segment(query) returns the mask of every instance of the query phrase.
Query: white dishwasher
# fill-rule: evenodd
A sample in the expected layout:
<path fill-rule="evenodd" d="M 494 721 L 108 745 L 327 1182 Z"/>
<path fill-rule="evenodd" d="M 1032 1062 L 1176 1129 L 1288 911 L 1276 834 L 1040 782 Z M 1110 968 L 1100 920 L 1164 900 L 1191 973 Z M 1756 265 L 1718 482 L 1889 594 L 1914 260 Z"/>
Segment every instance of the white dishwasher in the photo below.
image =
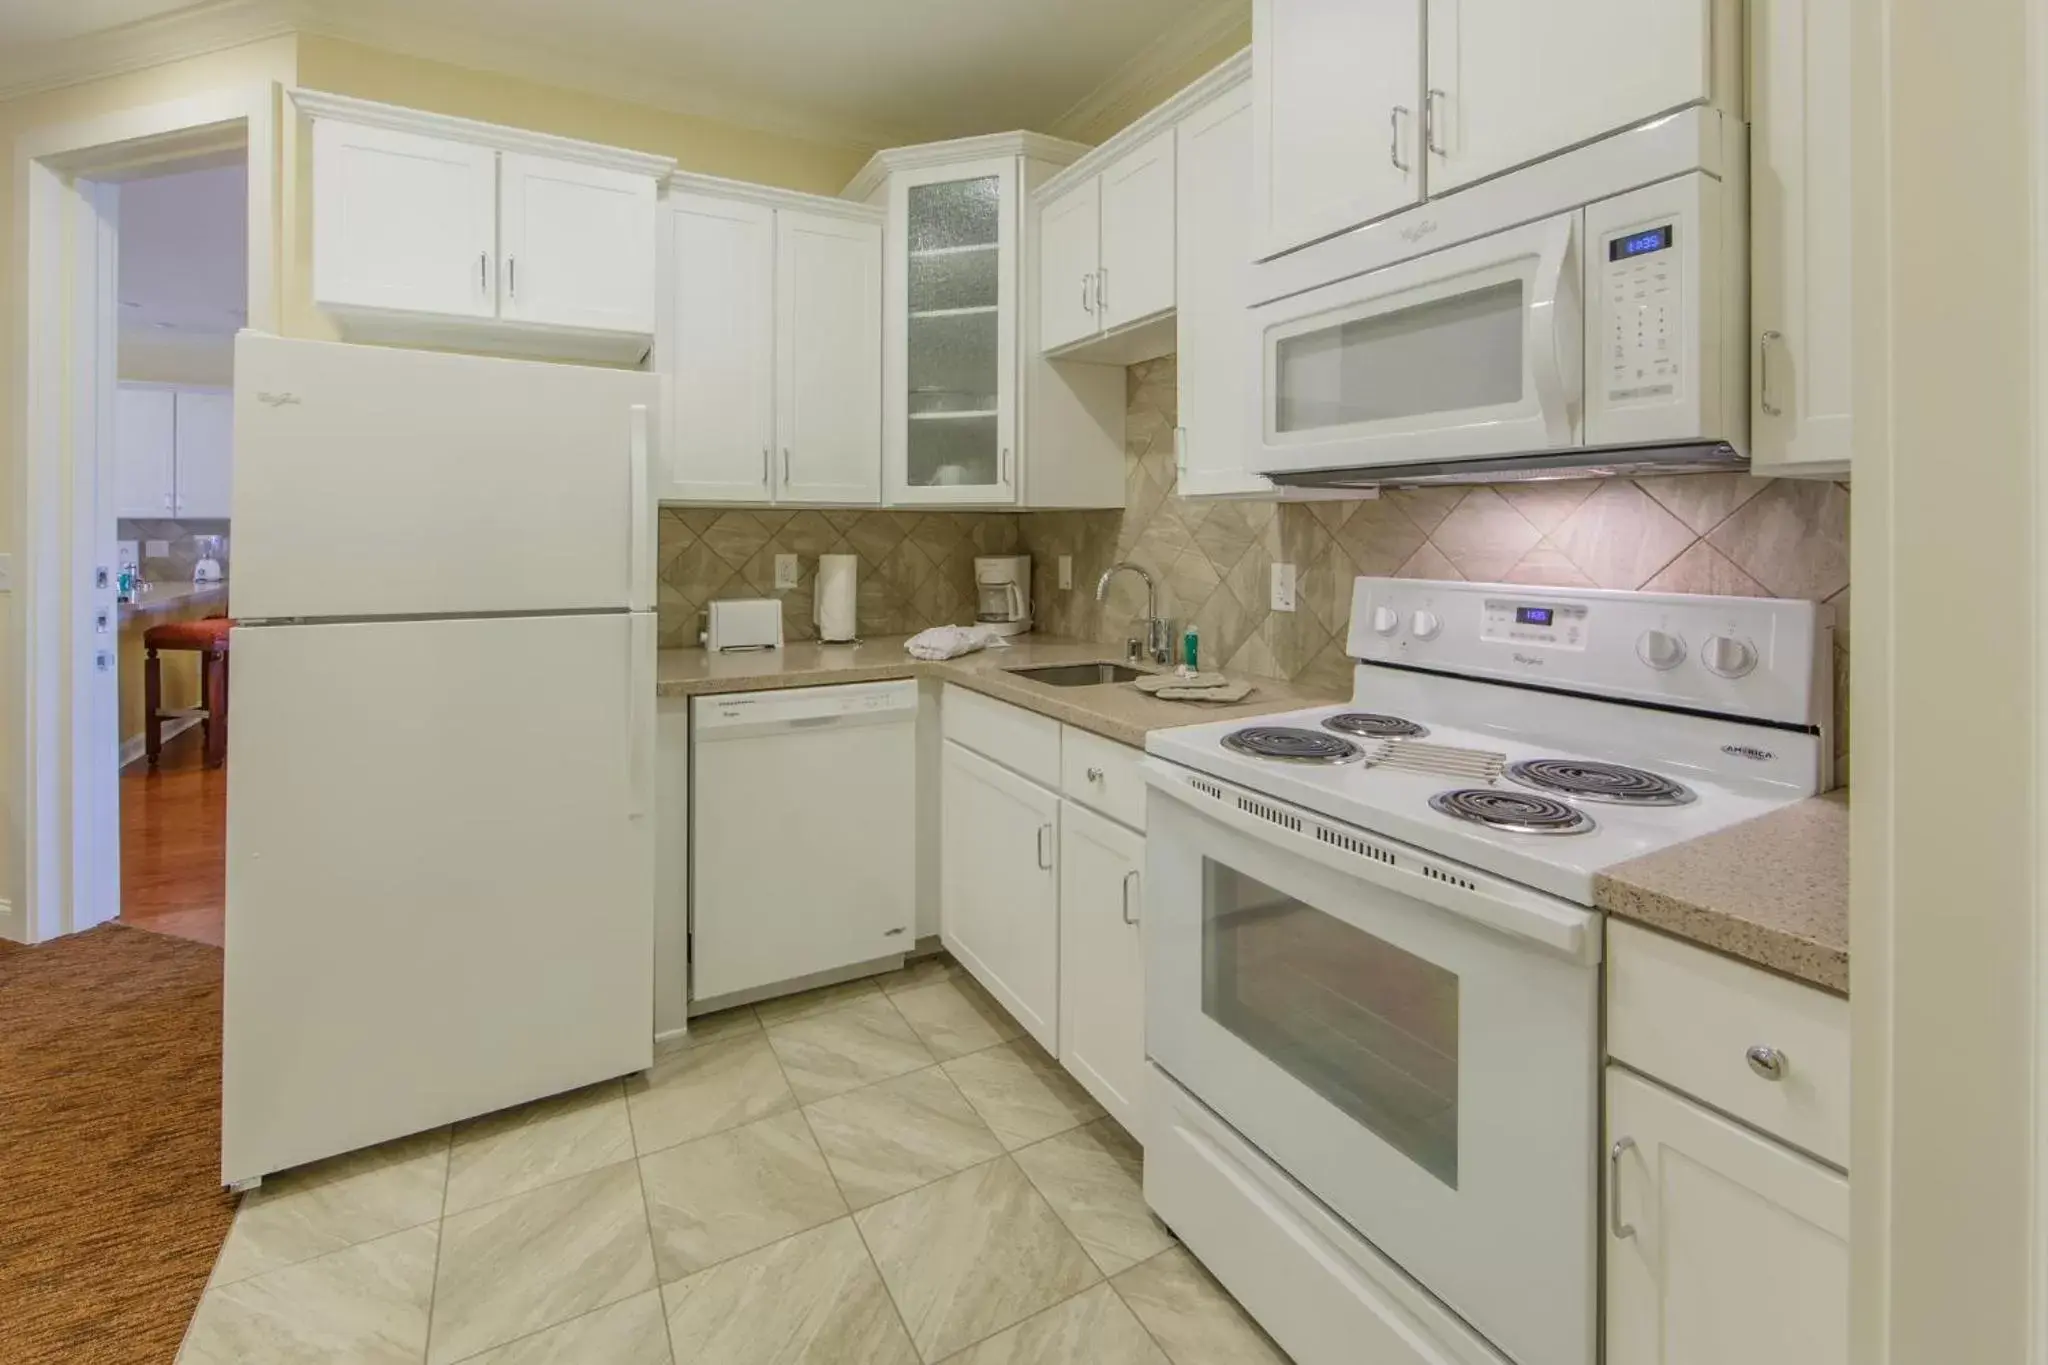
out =
<path fill-rule="evenodd" d="M 691 1002 L 773 994 L 766 988 L 905 953 L 913 946 L 916 887 L 916 681 L 908 680 L 701 697 L 693 702 L 692 726 Z"/>

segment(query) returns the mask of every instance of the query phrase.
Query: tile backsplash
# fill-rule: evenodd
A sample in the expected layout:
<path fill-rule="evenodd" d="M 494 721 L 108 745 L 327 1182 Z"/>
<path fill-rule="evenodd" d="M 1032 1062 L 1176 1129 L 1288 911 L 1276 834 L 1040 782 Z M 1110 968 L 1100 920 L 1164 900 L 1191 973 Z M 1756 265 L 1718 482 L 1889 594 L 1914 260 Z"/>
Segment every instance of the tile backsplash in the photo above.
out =
<path fill-rule="evenodd" d="M 200 557 L 196 538 L 205 535 L 222 536 L 218 558 L 225 574 L 229 571 L 232 540 L 229 520 L 192 520 L 122 519 L 117 522 L 117 539 L 136 541 L 140 558 L 139 570 L 144 581 L 163 583 L 191 581 L 194 566 Z M 146 552 L 146 543 L 153 540 L 167 542 L 167 555 L 151 557 Z"/>

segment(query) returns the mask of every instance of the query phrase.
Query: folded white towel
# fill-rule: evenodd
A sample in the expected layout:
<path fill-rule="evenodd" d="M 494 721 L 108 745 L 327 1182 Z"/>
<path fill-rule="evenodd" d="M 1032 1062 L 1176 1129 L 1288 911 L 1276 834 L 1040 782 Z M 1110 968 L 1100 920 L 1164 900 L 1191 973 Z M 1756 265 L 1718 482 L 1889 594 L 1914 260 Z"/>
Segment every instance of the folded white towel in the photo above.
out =
<path fill-rule="evenodd" d="M 910 638 L 905 645 L 906 652 L 918 659 L 935 661 L 959 657 L 988 647 L 1008 648 L 1008 641 L 991 626 L 949 626 L 930 628 Z"/>

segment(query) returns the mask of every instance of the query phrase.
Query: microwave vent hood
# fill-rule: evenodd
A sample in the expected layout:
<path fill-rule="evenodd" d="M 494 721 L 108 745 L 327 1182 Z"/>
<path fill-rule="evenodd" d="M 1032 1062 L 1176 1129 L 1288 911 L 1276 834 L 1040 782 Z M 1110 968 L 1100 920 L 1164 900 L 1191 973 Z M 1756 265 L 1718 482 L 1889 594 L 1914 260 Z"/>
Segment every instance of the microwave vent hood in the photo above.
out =
<path fill-rule="evenodd" d="M 1633 447 L 1578 448 L 1527 454 L 1310 471 L 1274 472 L 1268 475 L 1272 482 L 1285 487 L 1366 489 L 1387 486 L 1479 484 L 1648 475 L 1747 472 L 1750 460 L 1725 441 Z"/>

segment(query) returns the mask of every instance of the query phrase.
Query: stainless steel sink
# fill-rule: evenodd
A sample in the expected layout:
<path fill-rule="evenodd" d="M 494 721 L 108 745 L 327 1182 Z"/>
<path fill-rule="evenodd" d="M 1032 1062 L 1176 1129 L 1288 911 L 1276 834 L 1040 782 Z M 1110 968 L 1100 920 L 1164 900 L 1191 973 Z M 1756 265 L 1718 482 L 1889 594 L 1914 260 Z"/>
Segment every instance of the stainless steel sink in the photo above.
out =
<path fill-rule="evenodd" d="M 1077 687 L 1127 682 L 1146 675 L 1140 670 L 1112 662 L 1081 663 L 1014 668 L 1005 670 L 1013 675 L 1059 687 Z"/>

